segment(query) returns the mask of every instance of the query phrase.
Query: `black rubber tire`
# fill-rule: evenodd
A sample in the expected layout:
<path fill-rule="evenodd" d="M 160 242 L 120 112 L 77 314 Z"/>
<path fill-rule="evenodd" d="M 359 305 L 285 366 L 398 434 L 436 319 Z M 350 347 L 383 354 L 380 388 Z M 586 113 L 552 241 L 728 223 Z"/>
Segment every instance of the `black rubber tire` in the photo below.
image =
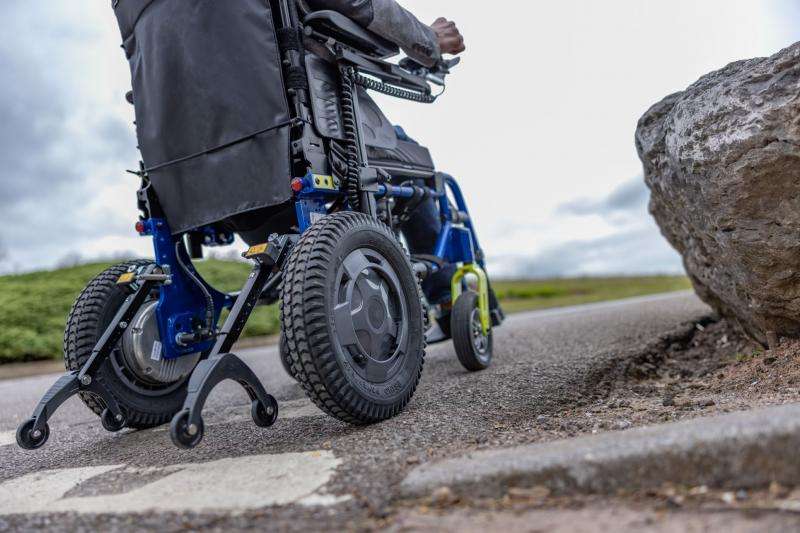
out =
<path fill-rule="evenodd" d="M 19 447 L 26 450 L 34 450 L 43 446 L 49 438 L 50 430 L 49 425 L 45 424 L 43 432 L 38 438 L 34 438 L 32 434 L 32 430 L 36 420 L 30 419 L 19 426 L 16 433 L 16 441 Z"/>
<path fill-rule="evenodd" d="M 251 415 L 256 426 L 264 428 L 272 426 L 277 421 L 279 409 L 278 403 L 274 397 L 268 394 L 267 398 L 268 404 L 266 405 L 262 404 L 260 400 L 254 400 L 251 404 Z"/>
<path fill-rule="evenodd" d="M 204 424 L 201 419 L 196 432 L 193 436 L 189 433 L 188 428 L 189 411 L 185 410 L 178 413 L 174 416 L 170 424 L 170 436 L 173 443 L 178 447 L 184 449 L 192 449 L 199 445 L 204 436 Z"/>
<path fill-rule="evenodd" d="M 294 373 L 291 356 L 289 353 L 288 345 L 285 336 L 282 331 L 279 338 L 279 355 L 282 366 L 289 376 L 296 380 L 298 380 Z"/>
<path fill-rule="evenodd" d="M 436 321 L 441 330 L 444 335 L 444 340 L 451 339 L 452 337 L 452 328 L 451 326 L 452 322 L 451 313 L 446 313 L 448 314 L 443 315 L 440 319 Z"/>
<path fill-rule="evenodd" d="M 117 285 L 116 280 L 131 267 L 145 266 L 153 262 L 138 259 L 111 267 L 94 278 L 81 293 L 69 313 L 64 336 L 64 352 L 65 364 L 68 371 L 79 370 L 88 358 L 97 342 L 130 292 L 130 288 Z M 127 427 L 142 429 L 165 424 L 182 408 L 186 393 L 186 383 L 177 388 L 169 387 L 164 395 L 155 391 L 150 395 L 144 395 L 133 389 L 120 378 L 109 359 L 101 364 L 94 378 L 101 381 L 116 398 L 124 414 Z M 100 417 L 106 406 L 99 398 L 87 393 L 80 393 L 81 400 Z"/>
<path fill-rule="evenodd" d="M 487 341 L 488 347 L 484 353 L 479 352 L 473 342 L 473 317 L 478 308 L 479 299 L 478 294 L 472 291 L 468 291 L 461 294 L 455 303 L 451 316 L 451 331 L 457 357 L 464 368 L 472 372 L 484 370 L 490 366 L 493 355 L 493 331 L 489 330 Z"/>
<path fill-rule="evenodd" d="M 425 321 L 421 291 L 408 255 L 388 227 L 365 214 L 354 212 L 341 212 L 325 217 L 307 230 L 293 249 L 285 268 L 282 290 L 281 319 L 291 361 L 292 372 L 311 400 L 324 412 L 347 423 L 358 425 L 376 423 L 396 416 L 407 406 L 417 387 L 423 370 L 425 351 Z M 408 317 L 408 349 L 399 366 L 400 370 L 385 383 L 368 383 L 369 393 L 353 368 L 338 352 L 331 340 L 335 332 L 332 317 L 337 270 L 349 253 L 359 249 L 369 249 L 380 253 L 391 266 L 401 284 Z"/>

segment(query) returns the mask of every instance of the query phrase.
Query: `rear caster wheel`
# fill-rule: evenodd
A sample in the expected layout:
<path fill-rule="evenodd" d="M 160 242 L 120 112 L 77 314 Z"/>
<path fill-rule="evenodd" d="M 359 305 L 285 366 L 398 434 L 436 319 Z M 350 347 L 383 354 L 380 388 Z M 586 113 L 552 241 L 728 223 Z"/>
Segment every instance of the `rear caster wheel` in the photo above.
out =
<path fill-rule="evenodd" d="M 120 415 L 116 417 L 112 414 L 110 410 L 106 408 L 102 412 L 100 417 L 102 426 L 106 431 L 114 433 L 119 431 L 125 427 L 126 422 L 124 416 Z"/>
<path fill-rule="evenodd" d="M 185 410 L 178 413 L 174 416 L 170 425 L 170 435 L 171 439 L 176 446 L 185 449 L 190 449 L 194 448 L 202 441 L 204 434 L 204 425 L 202 420 L 196 425 L 189 423 L 189 411 Z"/>
<path fill-rule="evenodd" d="M 34 431 L 35 420 L 31 419 L 20 425 L 16 433 L 16 440 L 18 445 L 22 448 L 28 450 L 32 450 L 37 449 L 44 445 L 48 439 L 50 430 L 46 423 L 43 431 Z"/>
<path fill-rule="evenodd" d="M 273 396 L 269 395 L 267 398 L 268 402 L 265 406 L 260 400 L 254 400 L 251 405 L 251 413 L 254 423 L 259 427 L 270 427 L 275 423 L 278 417 L 278 404 Z"/>
<path fill-rule="evenodd" d="M 457 356 L 464 368 L 472 372 L 484 370 L 490 366 L 493 355 L 493 339 L 491 329 L 487 333 L 483 332 L 478 304 L 479 304 L 479 296 L 475 292 L 469 291 L 463 293 L 457 300 L 452 310 L 451 325 L 453 340 Z"/>
<path fill-rule="evenodd" d="M 149 358 L 158 336 L 148 333 L 158 331 L 155 317 L 156 301 L 147 301 L 138 312 L 118 345 L 96 371 L 94 379 L 100 379 L 116 400 L 125 414 L 125 426 L 137 429 L 143 429 L 167 423 L 182 408 L 186 393 L 187 377 L 201 355 L 185 356 L 176 362 L 163 359 L 157 362 Z M 64 353 L 67 371 L 79 371 L 89 358 L 94 348 L 131 292 L 131 288 L 116 283 L 121 274 L 150 265 L 150 261 L 131 261 L 111 267 L 93 279 L 80 295 L 70 312 L 64 338 Z M 101 420 L 104 428 L 115 427 L 119 424 L 111 419 L 103 421 L 104 403 L 94 395 L 81 392 L 80 398 Z M 170 365 L 186 365 L 179 372 L 168 372 Z"/>

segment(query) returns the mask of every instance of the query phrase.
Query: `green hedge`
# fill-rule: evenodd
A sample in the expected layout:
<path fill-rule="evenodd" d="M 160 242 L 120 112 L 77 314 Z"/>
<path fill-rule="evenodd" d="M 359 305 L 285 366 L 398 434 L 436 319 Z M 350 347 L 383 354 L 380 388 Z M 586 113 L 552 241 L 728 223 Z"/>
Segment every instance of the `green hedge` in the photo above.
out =
<path fill-rule="evenodd" d="M 47 359 L 62 358 L 62 337 L 65 319 L 77 295 L 90 280 L 111 264 L 105 263 L 94 263 L 71 268 L 20 275 L 0 276 L 0 363 Z M 689 282 L 685 277 L 665 276 L 646 277 L 589 278 L 522 281 L 499 281 L 493 285 L 506 311 L 513 312 L 601 301 L 690 288 Z M 232 291 L 240 289 L 250 271 L 249 264 L 229 261 L 210 260 L 197 263 L 198 269 L 210 283 L 221 290 Z M 271 335 L 279 332 L 278 306 L 257 308 L 245 330 L 244 337 Z"/>
<path fill-rule="evenodd" d="M 0 362 L 14 362 L 58 358 L 62 357 L 62 337 L 66 316 L 79 293 L 91 279 L 108 267 L 110 263 L 94 263 L 75 267 L 20 275 L 0 276 Z M 198 264 L 198 270 L 215 286 L 223 290 L 236 291 L 241 287 L 249 272 L 249 266 L 243 263 L 209 260 Z M 277 306 L 257 308 L 243 335 L 248 336 L 270 335 L 277 332 L 279 327 Z"/>

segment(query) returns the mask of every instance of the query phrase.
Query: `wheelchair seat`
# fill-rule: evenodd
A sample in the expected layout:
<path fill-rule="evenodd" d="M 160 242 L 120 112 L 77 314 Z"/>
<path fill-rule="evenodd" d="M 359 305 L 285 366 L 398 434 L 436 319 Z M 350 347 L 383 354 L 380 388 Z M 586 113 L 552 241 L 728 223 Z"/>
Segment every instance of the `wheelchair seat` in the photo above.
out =
<path fill-rule="evenodd" d="M 381 58 L 387 58 L 399 54 L 398 46 L 372 32 L 363 28 L 353 21 L 338 12 L 329 10 L 311 12 L 305 19 L 305 24 L 321 34 L 334 38 L 364 53 Z"/>
<path fill-rule="evenodd" d="M 368 146 L 367 149 L 370 165 L 380 167 L 394 176 L 425 174 L 433 174 L 435 170 L 434 164 L 428 149 L 413 142 L 398 140 L 395 148 L 385 148 Z"/>

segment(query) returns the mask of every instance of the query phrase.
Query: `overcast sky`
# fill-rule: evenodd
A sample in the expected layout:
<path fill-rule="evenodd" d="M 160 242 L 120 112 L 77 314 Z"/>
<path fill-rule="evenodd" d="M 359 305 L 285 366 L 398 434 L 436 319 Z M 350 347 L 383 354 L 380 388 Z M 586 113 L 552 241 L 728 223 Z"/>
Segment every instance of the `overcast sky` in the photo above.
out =
<path fill-rule="evenodd" d="M 466 2 L 462 0 L 406 0 L 401 2 L 428 22 L 441 15 L 455 19 L 466 36 L 468 51 L 452 78 L 446 95 L 432 107 L 379 98 L 389 116 L 431 149 L 438 167 L 455 175 L 464 188 L 494 273 L 511 276 L 681 272 L 680 260 L 659 235 L 646 210 L 647 196 L 633 142 L 636 121 L 651 104 L 733 60 L 771 54 L 800 39 L 800 11 L 792 0 L 560 0 L 556 2 Z M 134 236 L 136 179 L 123 171 L 137 166 L 132 109 L 122 99 L 131 82 L 109 2 L 2 0 L 0 14 L 5 26 L 0 42 L 0 273 L 50 267 L 68 259 L 150 254 L 150 242 Z"/>

